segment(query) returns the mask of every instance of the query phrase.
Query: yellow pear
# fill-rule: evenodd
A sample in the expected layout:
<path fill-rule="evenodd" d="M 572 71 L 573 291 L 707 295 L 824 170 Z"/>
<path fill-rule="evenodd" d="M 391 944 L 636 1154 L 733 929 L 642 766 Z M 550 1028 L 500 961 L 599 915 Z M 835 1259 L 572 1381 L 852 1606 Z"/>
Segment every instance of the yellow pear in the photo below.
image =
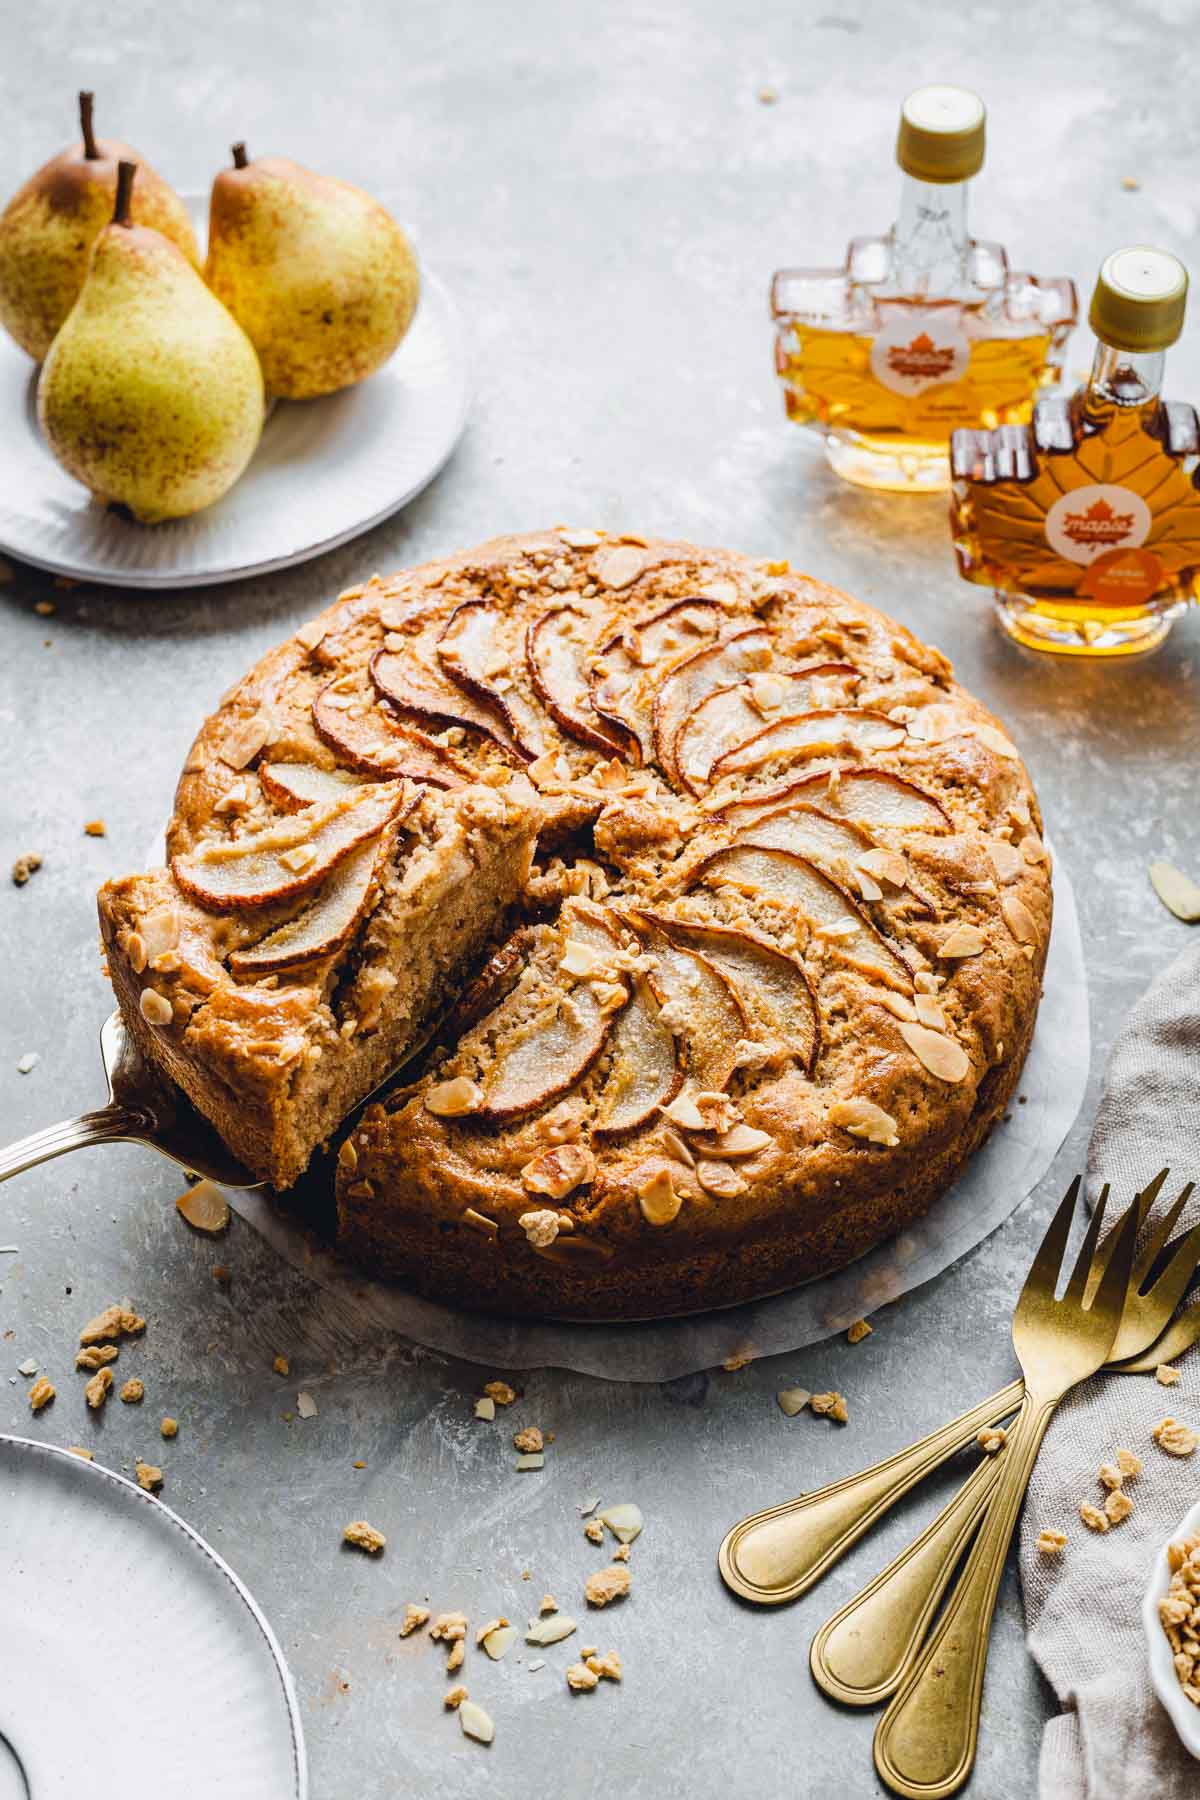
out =
<path fill-rule="evenodd" d="M 112 216 L 117 184 L 117 164 L 122 159 L 141 164 L 133 215 L 135 223 L 150 226 L 172 240 L 198 269 L 201 257 L 186 209 L 171 187 L 122 142 L 94 137 L 92 93 L 79 94 L 82 139 L 45 164 L 16 194 L 0 217 L 0 323 L 24 350 L 40 363 L 81 291 L 93 242 Z"/>
<path fill-rule="evenodd" d="M 83 287 L 45 362 L 38 384 L 38 418 L 58 462 L 102 500 L 122 503 L 146 524 L 189 515 L 217 500 L 240 476 L 259 442 L 264 416 L 263 376 L 252 344 L 175 244 L 152 229 L 132 223 L 130 205 L 135 164 L 121 162 L 113 221 L 96 237 Z"/>
<path fill-rule="evenodd" d="M 365 379 L 392 356 L 411 323 L 420 293 L 416 256 L 402 230 L 385 208 L 356 186 L 314 173 L 282 156 L 248 161 L 244 144 L 234 146 L 234 167 L 217 174 L 211 192 L 206 280 L 249 335 L 259 355 L 269 391 L 282 398 L 305 399 L 327 394 Z"/>

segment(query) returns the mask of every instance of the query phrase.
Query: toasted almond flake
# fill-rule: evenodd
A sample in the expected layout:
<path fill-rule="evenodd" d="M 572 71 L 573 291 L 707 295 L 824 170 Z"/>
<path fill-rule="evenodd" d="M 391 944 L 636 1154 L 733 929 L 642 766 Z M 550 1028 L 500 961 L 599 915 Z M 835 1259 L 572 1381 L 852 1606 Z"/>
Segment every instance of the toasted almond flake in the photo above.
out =
<path fill-rule="evenodd" d="M 739 1121 L 725 1131 L 717 1135 L 711 1144 L 706 1146 L 704 1153 L 707 1157 L 722 1159 L 737 1159 L 752 1156 L 774 1142 L 769 1133 Z"/>
<path fill-rule="evenodd" d="M 1023 859 L 1019 850 L 1005 839 L 993 838 L 988 840 L 988 852 L 999 882 L 1006 885 L 1016 880 L 1023 870 Z"/>
<path fill-rule="evenodd" d="M 661 1109 L 664 1116 L 677 1126 L 685 1130 L 703 1131 L 706 1127 L 704 1117 L 693 1094 L 683 1092 Z"/>
<path fill-rule="evenodd" d="M 591 1150 L 579 1143 L 570 1142 L 558 1145 L 534 1158 L 521 1169 L 522 1184 L 529 1192 L 544 1194 L 553 1199 L 559 1200 L 594 1178 L 596 1169 L 595 1157 Z M 555 1222 L 555 1230 L 547 1241 L 551 1241 L 560 1229 L 571 1230 L 572 1226 L 570 1219 L 565 1221 L 555 1212 L 549 1215 Z M 545 1208 L 539 1212 L 522 1215 L 520 1222 L 529 1235 L 525 1220 L 532 1218 L 541 1219 L 543 1229 L 547 1229 Z"/>
<path fill-rule="evenodd" d="M 517 1629 L 505 1623 L 485 1634 L 481 1641 L 483 1649 L 491 1660 L 498 1661 L 503 1657 L 516 1639 Z"/>
<path fill-rule="evenodd" d="M 478 1704 L 467 1698 L 460 1701 L 457 1710 L 462 1730 L 465 1735 L 485 1744 L 493 1742 L 495 1729 L 493 1721 L 489 1714 Z"/>
<path fill-rule="evenodd" d="M 998 729 L 988 724 L 980 722 L 970 727 L 976 739 L 1002 758 L 1019 761 L 1019 753 L 1011 741 Z"/>
<path fill-rule="evenodd" d="M 980 955 L 986 947 L 986 940 L 979 928 L 969 923 L 964 922 L 953 928 L 939 947 L 937 954 L 943 959 L 963 959 Z"/>
<path fill-rule="evenodd" d="M 633 1543 L 644 1528 L 644 1519 L 640 1508 L 634 1503 L 620 1503 L 604 1509 L 598 1517 L 622 1544 Z"/>
<path fill-rule="evenodd" d="M 745 1178 L 726 1162 L 703 1160 L 696 1165 L 696 1178 L 702 1190 L 719 1198 L 732 1199 L 747 1191 L 749 1185 Z"/>
<path fill-rule="evenodd" d="M 794 1387 L 778 1391 L 776 1401 L 787 1417 L 795 1417 L 807 1407 L 812 1397 L 809 1391 L 799 1387 Z"/>
<path fill-rule="evenodd" d="M 401 1637 L 406 1637 L 424 1625 L 430 1618 L 430 1610 L 415 1603 L 406 1603 L 403 1619 L 398 1632 Z"/>
<path fill-rule="evenodd" d="M 846 1336 L 848 1344 L 854 1345 L 862 1341 L 873 1332 L 873 1328 L 867 1320 L 860 1318 L 852 1323 L 847 1329 Z"/>
<path fill-rule="evenodd" d="M 1157 860 L 1150 864 L 1149 878 L 1161 902 L 1179 919 L 1189 923 L 1200 920 L 1200 885 L 1167 861 Z"/>
<path fill-rule="evenodd" d="M 670 1223 L 679 1213 L 683 1199 L 674 1190 L 669 1170 L 659 1169 L 637 1189 L 640 1210 L 647 1223 L 653 1226 L 662 1226 Z"/>
<path fill-rule="evenodd" d="M 359 1548 L 372 1555 L 383 1549 L 386 1544 L 386 1536 L 364 1520 L 355 1520 L 344 1526 L 343 1539 L 347 1544 Z"/>
<path fill-rule="evenodd" d="M 769 672 L 759 671 L 749 675 L 747 686 L 750 702 L 764 716 L 779 710 L 785 700 L 787 692 L 786 684 L 780 676 Z"/>
<path fill-rule="evenodd" d="M 1027 906 L 1016 895 L 1008 894 L 1002 898 L 1001 909 L 1009 929 L 1018 942 L 1031 945 L 1036 943 L 1038 934 L 1035 921 Z"/>
<path fill-rule="evenodd" d="M 202 1180 L 175 1199 L 176 1209 L 186 1222 L 195 1229 L 208 1235 L 218 1235 L 228 1227 L 230 1220 L 230 1209 L 221 1191 L 210 1181 Z"/>
<path fill-rule="evenodd" d="M 578 977 L 589 977 L 602 965 L 602 959 L 594 949 L 586 943 L 578 939 L 567 937 L 560 960 L 560 967 L 565 973 Z"/>
<path fill-rule="evenodd" d="M 1059 1554 L 1065 1548 L 1067 1541 L 1066 1534 L 1059 1530 L 1052 1528 L 1044 1528 L 1039 1534 L 1035 1544 L 1039 1552 L 1050 1555 Z"/>
<path fill-rule="evenodd" d="M 482 1089 L 474 1082 L 463 1075 L 434 1085 L 425 1095 L 424 1104 L 428 1111 L 438 1117 L 456 1117 L 476 1111 L 482 1102 Z"/>
<path fill-rule="evenodd" d="M 643 572 L 647 560 L 640 547 L 622 544 L 602 549 L 592 558 L 590 569 L 594 580 L 606 589 L 617 591 L 630 586 Z"/>
<path fill-rule="evenodd" d="M 598 532 L 592 529 L 570 529 L 559 527 L 558 534 L 562 541 L 570 548 L 578 550 L 594 548 L 600 544 L 602 538 Z"/>
<path fill-rule="evenodd" d="M 917 1021 L 931 1029 L 944 1032 L 948 1030 L 948 1021 L 938 1001 L 929 993 L 918 993 L 915 998 L 914 1009 Z"/>
<path fill-rule="evenodd" d="M 835 1102 L 829 1109 L 827 1116 L 830 1123 L 845 1130 L 851 1135 L 879 1145 L 894 1147 L 899 1143 L 897 1124 L 894 1118 L 874 1102 L 857 1097 Z"/>
<path fill-rule="evenodd" d="M 908 883 L 909 871 L 906 859 L 900 854 L 885 848 L 874 848 L 861 855 L 857 861 L 857 868 L 875 879 L 902 890 Z"/>
<path fill-rule="evenodd" d="M 349 1175 L 353 1175 L 358 1167 L 358 1156 L 357 1151 L 351 1138 L 347 1138 L 342 1144 L 339 1150 L 337 1160 L 339 1168 Z"/>
<path fill-rule="evenodd" d="M 688 1146 L 672 1128 L 666 1126 L 659 1134 L 658 1141 L 666 1154 L 690 1169 L 695 1166 L 695 1158 Z"/>
<path fill-rule="evenodd" d="M 603 1608 L 615 1600 L 626 1597 L 630 1590 L 631 1578 L 629 1569 L 625 1565 L 614 1564 L 589 1576 L 584 1585 L 585 1598 L 590 1606 Z"/>
<path fill-rule="evenodd" d="M 1165 1364 L 1158 1364 L 1155 1370 L 1155 1378 L 1158 1383 L 1163 1386 L 1175 1385 L 1181 1378 L 1181 1371 L 1173 1366 Z"/>
<path fill-rule="evenodd" d="M 327 634 L 328 626 L 319 618 L 315 618 L 303 624 L 294 634 L 297 641 L 307 650 L 311 651 L 319 645 Z"/>
<path fill-rule="evenodd" d="M 899 1023 L 898 1029 L 902 1038 L 926 1069 L 937 1078 L 952 1084 L 960 1083 L 970 1071 L 970 1059 L 960 1045 L 949 1037 L 918 1024 Z"/>
<path fill-rule="evenodd" d="M 139 1001 L 139 1009 L 143 1018 L 149 1023 L 156 1026 L 164 1026 L 170 1023 L 173 1017 L 173 1009 L 170 1001 L 154 989 L 147 987 L 142 990 Z"/>
<path fill-rule="evenodd" d="M 488 1395 L 476 1400 L 474 1410 L 476 1418 L 490 1422 L 494 1420 L 496 1415 L 496 1401 Z"/>
<path fill-rule="evenodd" d="M 525 1642 L 536 1647 L 546 1647 L 562 1640 L 574 1633 L 577 1628 L 576 1619 L 557 1611 L 554 1615 L 531 1622 L 525 1634 Z"/>
<path fill-rule="evenodd" d="M 848 1406 L 844 1397 L 837 1391 L 812 1395 L 810 1402 L 813 1413 L 819 1416 L 827 1416 L 839 1423 L 848 1423 Z"/>
<path fill-rule="evenodd" d="M 297 1393 L 297 1413 L 301 1419 L 309 1419 L 318 1416 L 318 1408 L 311 1394 L 306 1391 L 302 1390 Z"/>

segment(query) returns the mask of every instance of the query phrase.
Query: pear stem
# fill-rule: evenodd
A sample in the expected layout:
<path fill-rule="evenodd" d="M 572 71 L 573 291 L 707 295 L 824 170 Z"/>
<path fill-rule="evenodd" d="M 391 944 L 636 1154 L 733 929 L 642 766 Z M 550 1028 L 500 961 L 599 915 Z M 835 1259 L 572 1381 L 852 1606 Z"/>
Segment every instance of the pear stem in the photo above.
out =
<path fill-rule="evenodd" d="M 245 143 L 240 142 L 233 145 L 232 150 L 234 168 L 243 169 L 248 166 L 248 158 Z"/>
<path fill-rule="evenodd" d="M 136 173 L 137 164 L 121 160 L 118 164 L 118 177 L 115 203 L 112 224 L 128 227 L 132 226 L 131 205 L 134 177 Z"/>
<path fill-rule="evenodd" d="M 94 133 L 93 118 L 94 94 L 90 91 L 80 91 L 79 96 L 79 112 L 85 156 L 87 160 L 100 160 L 100 154 Z"/>

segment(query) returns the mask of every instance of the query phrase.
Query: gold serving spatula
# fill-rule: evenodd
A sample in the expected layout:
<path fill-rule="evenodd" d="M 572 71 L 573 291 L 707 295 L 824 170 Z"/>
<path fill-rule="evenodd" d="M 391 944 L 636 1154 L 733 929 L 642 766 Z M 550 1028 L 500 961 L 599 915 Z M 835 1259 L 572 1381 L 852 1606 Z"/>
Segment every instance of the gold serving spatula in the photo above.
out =
<path fill-rule="evenodd" d="M 741 1597 L 758 1604 L 781 1604 L 801 1596 L 908 1491 L 949 1456 L 974 1442 L 980 1430 L 1003 1421 L 1020 1406 L 1025 1388 L 1018 1379 L 947 1424 L 884 1461 L 809 1494 L 804 1494 L 740 1520 L 727 1534 L 718 1551 L 718 1567 L 727 1585 Z M 1168 1175 L 1163 1169 L 1138 1198 L 1139 1221 L 1144 1219 Z M 1072 1204 L 1082 1184 L 1078 1177 L 1067 1194 Z"/>
<path fill-rule="evenodd" d="M 1002 1460 L 996 1488 L 961 1577 L 923 1649 L 877 1727 L 874 1744 L 875 1767 L 885 1782 L 907 1800 L 943 1800 L 965 1784 L 974 1762 L 992 1613 L 1010 1539 L 1045 1430 L 1061 1397 L 1104 1365 L 1117 1338 L 1133 1265 L 1140 1210 L 1135 1202 L 1123 1217 L 1117 1242 L 1088 1306 L 1086 1296 L 1099 1236 L 1102 1208 L 1097 1206 L 1062 1300 L 1055 1295 L 1069 1237 L 1077 1183 L 1058 1210 L 1028 1275 L 1013 1318 L 1013 1345 L 1024 1375 L 1025 1395 Z"/>
<path fill-rule="evenodd" d="M 914 1543 L 906 1547 L 876 1578 L 823 1625 L 812 1641 L 810 1663 L 816 1682 L 832 1697 L 846 1704 L 871 1706 L 887 1698 L 903 1681 L 962 1554 L 986 1512 L 1001 1472 L 1002 1454 L 985 1457 L 963 1486 Z M 1147 1239 L 1135 1260 L 1117 1336 L 1105 1365 L 1106 1371 L 1129 1370 L 1130 1362 L 1116 1360 L 1142 1350 L 1133 1360 L 1155 1368 L 1161 1347 L 1176 1328 L 1168 1322 L 1200 1263 L 1200 1225 L 1170 1244 L 1166 1241 L 1193 1190 L 1190 1183 Z M 1090 1287 L 1094 1288 L 1118 1242 L 1119 1227 L 1100 1246 L 1094 1260 Z M 1194 1316 L 1192 1342 L 1200 1335 L 1200 1308 L 1187 1309 Z"/>
<path fill-rule="evenodd" d="M 48 1160 L 86 1146 L 120 1141 L 144 1143 L 184 1168 L 230 1188 L 249 1188 L 262 1184 L 230 1154 L 214 1128 L 193 1108 L 180 1091 L 162 1079 L 140 1054 L 116 1010 L 101 1030 L 101 1050 L 109 1091 L 108 1105 L 31 1134 L 0 1152 L 0 1181 Z"/>

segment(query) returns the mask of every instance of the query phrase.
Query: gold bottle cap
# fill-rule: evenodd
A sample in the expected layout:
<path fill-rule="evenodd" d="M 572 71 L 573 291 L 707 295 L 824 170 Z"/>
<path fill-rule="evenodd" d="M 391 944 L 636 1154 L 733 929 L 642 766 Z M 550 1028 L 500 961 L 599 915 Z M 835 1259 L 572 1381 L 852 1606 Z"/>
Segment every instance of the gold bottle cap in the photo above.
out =
<path fill-rule="evenodd" d="M 986 112 L 982 100 L 972 91 L 948 85 L 933 85 L 914 90 L 903 103 L 896 150 L 897 162 L 906 173 L 924 182 L 946 184 L 964 181 L 977 173 L 984 163 Z"/>
<path fill-rule="evenodd" d="M 1147 353 L 1166 349 L 1177 341 L 1183 329 L 1189 277 L 1183 264 L 1170 253 L 1146 246 L 1134 246 L 1113 252 L 1102 264 L 1090 305 L 1089 324 L 1100 342 L 1120 350 Z"/>

